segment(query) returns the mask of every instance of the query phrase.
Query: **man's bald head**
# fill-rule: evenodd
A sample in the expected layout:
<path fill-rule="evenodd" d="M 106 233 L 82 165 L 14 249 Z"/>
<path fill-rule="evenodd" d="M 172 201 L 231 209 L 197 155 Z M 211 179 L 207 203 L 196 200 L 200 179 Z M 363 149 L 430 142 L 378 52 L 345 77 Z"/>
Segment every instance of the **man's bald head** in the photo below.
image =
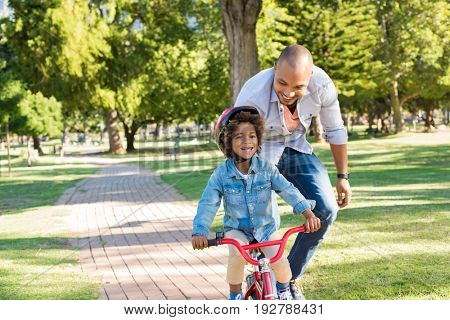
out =
<path fill-rule="evenodd" d="M 297 68 L 304 69 L 308 69 L 312 68 L 313 64 L 313 59 L 311 54 L 309 50 L 304 47 L 300 45 L 290 45 L 285 48 L 281 53 L 277 61 L 277 64 L 281 64 L 283 62 L 288 62 L 289 66 L 295 69 Z"/>

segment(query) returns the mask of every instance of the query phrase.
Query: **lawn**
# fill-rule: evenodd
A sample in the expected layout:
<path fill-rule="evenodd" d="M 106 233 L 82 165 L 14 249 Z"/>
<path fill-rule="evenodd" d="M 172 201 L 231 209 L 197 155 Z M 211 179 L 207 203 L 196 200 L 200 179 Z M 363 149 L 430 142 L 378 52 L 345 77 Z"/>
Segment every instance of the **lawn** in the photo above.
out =
<path fill-rule="evenodd" d="M 303 280 L 308 299 L 450 299 L 449 247 L 450 207 L 449 199 L 450 177 L 450 133 L 439 133 L 430 134 L 403 134 L 374 139 L 355 140 L 348 143 L 353 200 L 350 206 L 339 213 L 337 220 L 309 266 Z M 172 184 L 189 199 L 197 202 L 212 171 L 224 159 L 218 156 L 198 159 L 190 158 L 173 161 L 149 161 L 149 168 L 160 173 L 167 183 Z M 326 145 L 314 145 L 316 153 L 329 169 L 330 176 L 335 177 L 331 154 Z M 291 214 L 291 209 L 280 200 L 279 204 L 282 214 L 282 228 L 288 228 L 302 222 Z M 220 229 L 222 212 L 220 211 L 214 223 L 214 229 Z"/>
<path fill-rule="evenodd" d="M 94 173 L 97 169 L 95 165 L 73 164 L 36 163 L 30 168 L 18 157 L 13 157 L 13 178 L 5 177 L 5 162 L 2 162 L 2 177 L 0 177 L 0 300 L 5 299 L 97 299 L 99 291 L 99 279 L 89 279 L 79 270 L 77 258 L 78 251 L 69 245 L 70 230 L 66 219 L 68 214 L 61 206 L 53 206 L 56 200 L 63 194 L 65 190 L 75 185 L 77 181 Z"/>

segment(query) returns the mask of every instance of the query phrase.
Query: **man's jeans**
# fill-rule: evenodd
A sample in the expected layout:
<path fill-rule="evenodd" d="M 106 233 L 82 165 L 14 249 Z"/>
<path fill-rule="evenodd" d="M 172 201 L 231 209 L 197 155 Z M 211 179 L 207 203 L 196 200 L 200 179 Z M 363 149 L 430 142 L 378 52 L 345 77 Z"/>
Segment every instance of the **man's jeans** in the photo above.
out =
<path fill-rule="evenodd" d="M 299 233 L 291 250 L 288 256 L 291 268 L 293 279 L 295 279 L 303 274 L 309 261 L 313 255 L 330 226 L 335 219 L 339 208 L 338 207 L 326 168 L 314 154 L 305 154 L 286 147 L 277 165 L 281 174 L 298 188 L 301 193 L 308 199 L 316 200 L 316 206 L 313 211 L 317 217 L 327 222 L 322 221 L 320 230 L 313 233 Z"/>

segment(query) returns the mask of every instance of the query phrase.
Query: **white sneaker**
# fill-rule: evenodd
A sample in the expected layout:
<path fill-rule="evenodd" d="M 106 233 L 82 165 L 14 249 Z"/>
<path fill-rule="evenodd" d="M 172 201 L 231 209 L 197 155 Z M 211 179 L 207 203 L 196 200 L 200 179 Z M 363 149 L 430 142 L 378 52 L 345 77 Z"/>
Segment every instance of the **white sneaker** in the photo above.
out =
<path fill-rule="evenodd" d="M 291 294 L 289 287 L 288 289 L 281 291 L 278 292 L 278 299 L 281 300 L 293 300 L 293 298 Z"/>

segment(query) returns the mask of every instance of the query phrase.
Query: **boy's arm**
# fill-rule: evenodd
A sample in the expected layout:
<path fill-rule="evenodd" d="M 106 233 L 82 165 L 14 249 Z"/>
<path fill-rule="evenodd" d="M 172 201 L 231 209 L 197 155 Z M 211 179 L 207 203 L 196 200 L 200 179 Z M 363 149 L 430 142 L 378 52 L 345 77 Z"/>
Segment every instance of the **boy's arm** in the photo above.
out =
<path fill-rule="evenodd" d="M 305 228 L 305 233 L 308 233 L 318 231 L 320 228 L 320 219 L 316 217 L 312 210 L 315 206 L 315 200 L 307 200 L 294 185 L 287 180 L 284 176 L 280 174 L 277 167 L 271 164 L 272 168 L 271 177 L 272 189 L 278 193 L 286 202 L 292 206 L 295 214 L 303 214 L 306 220 L 304 224 Z"/>
<path fill-rule="evenodd" d="M 214 171 L 210 178 L 206 187 L 199 202 L 197 209 L 197 213 L 193 221 L 193 229 L 192 234 L 207 237 L 209 232 L 210 227 L 219 207 L 220 207 L 223 192 L 222 191 L 222 186 L 218 178 L 216 171 Z"/>

